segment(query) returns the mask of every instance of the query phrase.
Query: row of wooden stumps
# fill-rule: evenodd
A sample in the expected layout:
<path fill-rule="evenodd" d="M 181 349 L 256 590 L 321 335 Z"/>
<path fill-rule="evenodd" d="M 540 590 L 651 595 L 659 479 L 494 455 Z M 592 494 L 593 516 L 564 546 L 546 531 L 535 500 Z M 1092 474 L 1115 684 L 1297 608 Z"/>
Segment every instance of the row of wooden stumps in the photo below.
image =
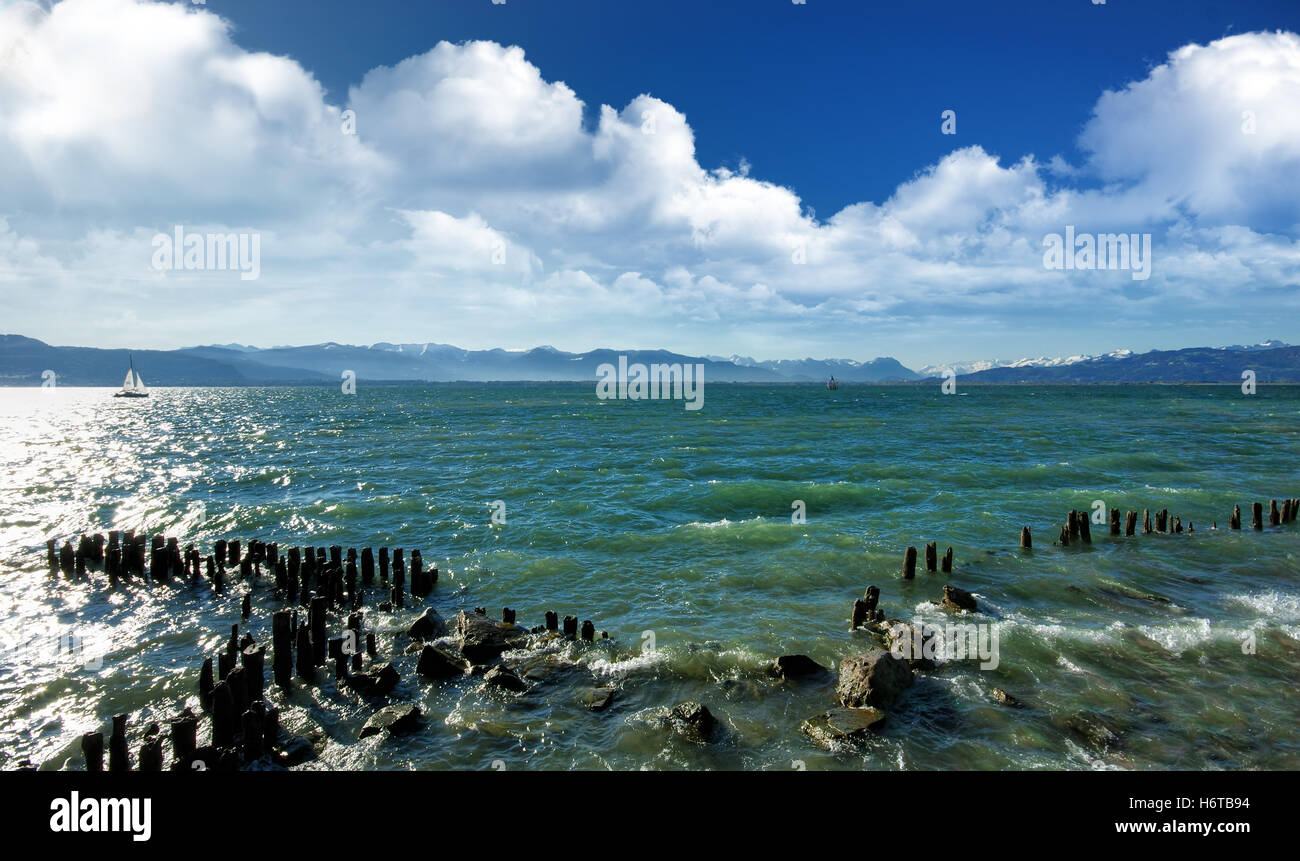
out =
<path fill-rule="evenodd" d="M 1179 534 L 1196 531 L 1190 520 L 1185 531 L 1180 516 L 1170 517 L 1168 509 L 1162 509 L 1154 513 L 1154 523 L 1150 508 L 1142 510 L 1142 534 Z M 1064 547 L 1074 543 L 1091 544 L 1090 518 L 1086 512 L 1071 510 L 1061 528 L 1058 543 Z M 1287 498 L 1280 503 L 1275 499 L 1270 501 L 1268 523 L 1272 527 L 1294 522 L 1300 515 L 1300 498 Z M 1120 536 L 1131 537 L 1137 533 L 1138 511 L 1126 510 L 1121 527 L 1121 515 L 1119 509 L 1109 509 L 1109 535 L 1116 537 Z M 1251 525 L 1254 530 L 1261 531 L 1264 527 L 1264 506 L 1260 501 L 1251 504 Z M 1234 505 L 1229 521 L 1229 528 L 1236 531 L 1242 529 L 1242 517 L 1240 505 Z M 1032 549 L 1031 527 L 1025 526 L 1021 529 L 1020 544 L 1021 549 Z M 1212 523 L 1211 528 L 1217 529 L 1217 521 Z"/>
<path fill-rule="evenodd" d="M 951 573 L 953 564 L 953 547 L 948 547 L 942 559 L 938 558 L 937 542 L 928 542 L 925 547 L 925 559 L 926 571 L 931 573 L 941 570 L 945 573 Z M 915 547 L 909 545 L 905 551 L 901 575 L 903 579 L 913 579 L 916 573 L 917 561 L 917 551 Z"/>
<path fill-rule="evenodd" d="M 403 607 L 408 569 L 403 548 L 380 548 L 377 556 L 372 548 L 346 548 L 336 545 L 328 547 L 291 547 L 282 555 L 277 544 L 251 540 L 246 547 L 238 540 L 216 540 L 211 554 L 204 558 L 192 543 L 182 550 L 176 538 L 111 530 L 106 543 L 103 534 L 82 535 L 75 549 L 69 540 L 59 548 L 55 539 L 47 540 L 47 563 L 52 576 L 62 572 L 66 577 L 85 576 L 89 567 L 103 567 L 111 588 L 134 577 L 161 584 L 176 579 L 197 583 L 205 576 L 216 593 L 226 591 L 227 569 L 238 570 L 241 581 L 258 581 L 264 567 L 274 572 L 277 594 L 307 607 L 307 596 L 315 592 L 326 595 L 334 607 L 362 605 L 362 594 L 357 585 L 374 586 L 377 568 L 380 583 L 389 587 L 389 599 L 380 608 Z M 410 554 L 410 594 L 428 596 L 439 576 L 437 566 L 426 568 L 418 548 Z"/>

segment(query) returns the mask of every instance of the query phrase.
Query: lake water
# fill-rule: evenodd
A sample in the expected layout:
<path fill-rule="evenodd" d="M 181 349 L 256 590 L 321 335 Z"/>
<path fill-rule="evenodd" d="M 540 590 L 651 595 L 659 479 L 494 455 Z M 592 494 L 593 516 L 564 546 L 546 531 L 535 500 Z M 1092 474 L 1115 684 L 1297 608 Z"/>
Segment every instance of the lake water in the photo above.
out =
<path fill-rule="evenodd" d="M 303 768 L 726 769 L 1300 768 L 1300 730 L 1293 688 L 1300 675 L 1300 523 L 1252 531 L 1248 504 L 1300 495 L 1300 387 L 1262 387 L 1251 397 L 1234 387 L 967 387 L 945 396 L 938 386 L 708 386 L 702 411 L 674 402 L 599 401 L 591 384 L 362 386 L 351 397 L 333 388 L 155 389 L 149 400 L 115 400 L 99 389 L 0 389 L 0 616 L 5 620 L 0 682 L 0 767 L 28 757 L 45 768 L 81 768 L 79 736 L 129 711 L 133 733 L 197 704 L 198 665 L 224 645 L 246 587 L 254 591 L 251 634 L 270 645 L 270 612 L 280 606 L 267 579 L 216 596 L 204 585 L 132 585 L 111 592 L 101 571 L 80 582 L 48 576 L 44 539 L 112 529 L 159 530 L 208 552 L 217 537 L 319 546 L 416 548 L 442 572 L 428 603 L 449 619 L 460 609 L 513 607 L 524 625 L 541 625 L 546 609 L 592 620 L 611 640 L 564 644 L 557 654 L 579 667 L 541 679 L 522 697 L 485 690 L 480 677 L 437 683 L 416 676 L 413 656 L 395 658 L 403 679 L 390 700 L 421 704 L 427 724 L 411 737 L 356 739 L 376 705 L 337 688 L 327 671 L 316 688 L 269 689 L 287 727 L 317 735 L 321 756 Z M 834 706 L 834 682 L 777 682 L 765 670 L 774 656 L 802 652 L 829 666 L 876 644 L 868 633 L 848 631 L 852 601 L 874 584 L 889 617 L 939 623 L 955 619 L 934 604 L 946 582 L 974 592 L 980 610 L 965 619 L 998 632 L 998 667 L 951 659 L 917 682 L 863 746 L 826 750 L 799 731 L 802 721 Z M 1069 508 L 1092 511 L 1095 501 L 1109 508 L 1167 510 L 1195 532 L 1114 539 L 1096 525 L 1090 547 L 1053 545 Z M 713 743 L 695 743 L 664 728 L 661 710 L 690 699 L 705 703 L 722 724 Z M 420 600 L 391 615 L 377 612 L 378 591 L 366 596 L 367 626 L 378 631 L 381 657 L 400 651 Z M 898 577 L 905 546 L 954 548 L 955 572 Z M 582 697 L 593 684 L 618 690 L 608 710 L 588 711 Z M 1245 530 L 1227 530 L 1233 504 L 1245 509 Z M 995 686 L 1025 704 L 1012 709 L 993 700 Z M 68 634 L 80 638 L 81 654 L 55 647 Z M 1021 526 L 1033 529 L 1033 551 L 1018 549 Z"/>

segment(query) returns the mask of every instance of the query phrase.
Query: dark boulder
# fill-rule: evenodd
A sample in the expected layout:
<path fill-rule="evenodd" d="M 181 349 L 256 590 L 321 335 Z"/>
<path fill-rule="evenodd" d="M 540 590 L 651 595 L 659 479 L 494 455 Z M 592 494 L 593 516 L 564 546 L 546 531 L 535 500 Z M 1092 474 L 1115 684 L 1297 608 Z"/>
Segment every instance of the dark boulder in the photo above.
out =
<path fill-rule="evenodd" d="M 359 693 L 368 696 L 383 696 L 389 693 L 400 681 L 400 677 L 396 669 L 389 662 L 377 665 L 373 665 L 367 670 L 351 673 L 344 682 Z"/>
<path fill-rule="evenodd" d="M 836 743 L 857 743 L 879 730 L 886 718 L 885 713 L 877 709 L 869 708 L 837 708 L 804 721 L 801 727 L 802 731 L 824 747 L 831 748 Z"/>
<path fill-rule="evenodd" d="M 441 616 L 430 606 L 410 627 L 407 632 L 409 637 L 414 640 L 423 641 L 432 640 L 445 634 L 447 630 L 447 625 Z"/>
<path fill-rule="evenodd" d="M 425 645 L 421 651 L 419 660 L 417 664 L 417 674 L 429 678 L 451 678 L 463 675 L 467 669 L 464 661 L 457 656 L 443 649 L 430 645 Z"/>
<path fill-rule="evenodd" d="M 487 664 L 499 657 L 505 651 L 525 645 L 527 633 L 525 629 L 513 624 L 497 622 L 477 613 L 469 614 L 462 611 L 458 615 L 456 623 L 456 635 L 461 639 L 460 650 L 462 655 L 474 664 Z"/>
<path fill-rule="evenodd" d="M 668 719 L 678 733 L 692 740 L 699 741 L 708 741 L 713 735 L 717 726 L 716 719 L 705 705 L 697 702 L 685 702 L 674 707 L 668 714 Z"/>
<path fill-rule="evenodd" d="M 913 673 L 907 662 L 884 650 L 873 650 L 866 653 L 844 659 L 840 665 L 837 692 L 842 705 L 854 708 L 866 707 L 889 708 L 913 682 Z"/>
<path fill-rule="evenodd" d="M 514 671 L 502 665 L 498 665 L 487 672 L 484 677 L 484 682 L 489 685 L 514 692 L 523 692 L 527 690 L 528 686 Z"/>
<path fill-rule="evenodd" d="M 944 585 L 943 590 L 943 598 L 941 605 L 946 609 L 954 611 L 976 611 L 977 605 L 976 601 L 970 592 L 950 585 Z"/>
<path fill-rule="evenodd" d="M 1014 708 L 1023 708 L 1023 703 L 1006 691 L 996 687 L 992 689 L 992 694 L 995 701 L 1003 705 Z"/>
<path fill-rule="evenodd" d="M 771 667 L 771 673 L 784 679 L 799 677 L 819 676 L 828 675 L 830 671 L 826 667 L 819 664 L 806 655 L 796 654 L 794 655 L 784 655 L 775 659 Z"/>
<path fill-rule="evenodd" d="M 581 700 L 584 706 L 590 711 L 598 712 L 603 711 L 613 704 L 616 694 L 616 689 L 611 687 L 592 687 L 582 693 Z"/>
<path fill-rule="evenodd" d="M 421 712 L 418 706 L 410 704 L 401 704 L 386 707 L 380 710 L 370 717 L 360 731 L 360 737 L 364 738 L 385 731 L 394 735 L 410 733 L 418 729 Z"/>

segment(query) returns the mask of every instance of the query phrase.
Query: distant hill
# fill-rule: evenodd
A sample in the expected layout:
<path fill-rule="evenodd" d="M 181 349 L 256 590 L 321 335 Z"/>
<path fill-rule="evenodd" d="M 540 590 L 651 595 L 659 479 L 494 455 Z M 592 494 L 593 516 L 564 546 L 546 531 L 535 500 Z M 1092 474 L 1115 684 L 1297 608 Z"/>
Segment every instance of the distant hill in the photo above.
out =
<path fill-rule="evenodd" d="M 1000 367 L 959 375 L 959 382 L 975 383 L 1241 383 L 1243 371 L 1253 370 L 1258 383 L 1300 383 L 1300 346 L 1263 347 L 1258 346 L 1211 348 L 1206 347 L 1132 354 L 1124 357 L 1101 356 L 1066 364 L 1046 366 L 1029 365 Z"/>
<path fill-rule="evenodd" d="M 703 364 L 705 382 L 821 382 L 833 375 L 846 382 L 912 381 L 921 377 L 892 359 L 881 357 L 870 362 L 809 359 L 758 363 L 689 356 L 661 350 L 630 350 L 598 349 L 576 355 L 545 346 L 527 350 L 467 350 L 439 343 L 351 345 L 328 343 L 297 347 L 285 346 L 262 349 L 238 344 L 193 347 L 170 351 L 132 350 L 136 366 L 147 384 L 155 386 L 223 386 L 338 383 L 344 370 L 354 371 L 358 379 L 388 381 L 595 381 L 600 364 L 617 364 L 621 355 L 630 363 L 664 363 Z M 78 347 L 56 347 L 20 335 L 0 335 L 0 385 L 39 386 L 44 369 L 55 370 L 59 384 L 73 386 L 119 386 L 128 364 L 128 351 Z"/>

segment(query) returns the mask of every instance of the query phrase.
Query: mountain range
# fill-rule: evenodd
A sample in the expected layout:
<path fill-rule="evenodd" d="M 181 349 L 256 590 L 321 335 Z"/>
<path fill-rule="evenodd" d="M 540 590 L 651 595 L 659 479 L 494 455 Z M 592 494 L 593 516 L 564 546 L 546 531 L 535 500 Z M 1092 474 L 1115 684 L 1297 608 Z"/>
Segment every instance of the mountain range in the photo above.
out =
<path fill-rule="evenodd" d="M 846 383 L 889 383 L 931 381 L 941 378 L 944 370 L 953 369 L 963 383 L 1048 383 L 1241 382 L 1243 370 L 1254 370 L 1258 382 L 1300 382 L 1300 349 L 1275 340 L 1247 346 L 1207 347 L 1142 353 L 1120 350 L 1095 356 L 950 363 L 911 370 L 887 356 L 867 361 L 813 358 L 759 361 L 745 356 L 689 356 L 662 350 L 627 350 L 599 349 L 574 354 L 546 346 L 525 350 L 468 350 L 440 343 L 377 343 L 365 347 L 332 343 L 261 348 L 232 343 L 162 351 L 53 346 L 21 335 L 0 335 L 0 386 L 40 386 L 44 370 L 53 370 L 60 386 L 119 386 L 130 356 L 149 386 L 213 386 L 338 384 L 344 371 L 352 371 L 358 379 L 379 382 L 595 381 L 598 365 L 617 364 L 623 355 L 629 363 L 702 363 L 706 382 L 821 383 L 833 376 Z"/>

